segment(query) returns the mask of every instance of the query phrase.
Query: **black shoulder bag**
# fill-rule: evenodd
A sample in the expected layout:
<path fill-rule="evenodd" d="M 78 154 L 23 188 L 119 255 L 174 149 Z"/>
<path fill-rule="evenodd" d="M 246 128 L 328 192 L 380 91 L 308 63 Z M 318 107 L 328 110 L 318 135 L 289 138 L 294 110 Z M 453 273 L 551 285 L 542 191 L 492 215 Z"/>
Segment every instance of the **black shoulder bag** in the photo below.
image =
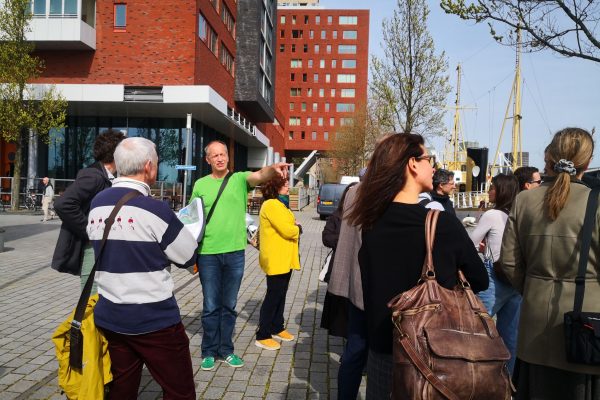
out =
<path fill-rule="evenodd" d="M 576 285 L 573 310 L 564 314 L 564 324 L 567 361 L 574 363 L 592 365 L 600 365 L 600 313 L 588 312 L 582 312 L 585 287 L 585 276 L 588 264 L 588 259 L 591 243 L 592 232 L 595 225 L 596 212 L 598 207 L 598 199 L 600 192 L 600 188 L 593 188 L 590 193 L 588 198 L 584 222 L 582 230 L 582 237 L 578 271 L 575 281 Z"/>
<path fill-rule="evenodd" d="M 69 365 L 73 368 L 82 369 L 83 349 L 83 335 L 81 329 L 81 325 L 90 295 L 94 279 L 97 266 L 104 250 L 107 238 L 118 212 L 124 204 L 133 198 L 142 194 L 136 190 L 132 190 L 123 196 L 117 203 L 109 216 L 105 221 L 105 226 L 100 248 L 93 267 L 87 280 L 76 307 L 70 330 L 70 342 Z"/>

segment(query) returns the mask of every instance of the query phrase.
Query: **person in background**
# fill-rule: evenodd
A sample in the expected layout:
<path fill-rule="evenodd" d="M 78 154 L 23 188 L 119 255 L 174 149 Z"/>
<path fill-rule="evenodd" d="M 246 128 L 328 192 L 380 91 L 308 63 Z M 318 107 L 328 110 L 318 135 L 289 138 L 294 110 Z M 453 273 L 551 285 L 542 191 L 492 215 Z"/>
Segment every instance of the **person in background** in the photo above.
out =
<path fill-rule="evenodd" d="M 489 288 L 478 294 L 491 317 L 496 316 L 496 323 L 498 331 L 511 355 L 508 365 L 509 372 L 513 374 L 516 356 L 516 344 L 522 296 L 510 284 L 503 274 L 499 263 L 502 238 L 510 210 L 516 196 L 519 191 L 519 183 L 515 175 L 499 174 L 492 178 L 492 182 L 489 191 L 489 201 L 494 204 L 494 208 L 485 212 L 474 229 L 469 235 L 474 245 L 479 248 L 484 257 L 484 262 L 489 278 Z"/>
<path fill-rule="evenodd" d="M 55 215 L 54 211 L 50 210 L 50 208 L 53 208 L 54 196 L 54 189 L 48 177 L 44 177 L 42 180 L 43 187 L 42 188 L 42 209 L 44 213 L 44 217 L 41 222 L 45 222 L 49 219 L 53 219 Z"/>
<path fill-rule="evenodd" d="M 107 338 L 113 376 L 109 393 L 110 399 L 137 399 L 144 363 L 162 389 L 164 399 L 196 400 L 195 386 L 188 338 L 181 320 L 180 311 L 173 293 L 174 282 L 169 271 L 171 264 L 185 269 L 195 263 L 196 240 L 166 203 L 152 198 L 150 188 L 156 181 L 158 162 L 155 144 L 146 138 L 132 137 L 124 140 L 117 146 L 114 156 L 119 178 L 114 180 L 114 185 L 96 195 L 92 201 L 88 219 L 87 231 L 97 256 L 102 242 L 106 219 L 118 201 L 130 192 L 137 191 L 139 195 L 130 200 L 118 211 L 113 227 L 108 235 L 103 254 L 96 268 L 99 299 L 94 309 L 94 321 Z"/>
<path fill-rule="evenodd" d="M 283 341 L 292 341 L 296 338 L 285 329 L 284 309 L 286 296 L 292 272 L 300 269 L 299 256 L 299 239 L 302 229 L 295 221 L 295 217 L 289 208 L 289 181 L 281 176 L 277 176 L 262 185 L 261 190 L 265 200 L 261 207 L 259 228 L 260 232 L 259 265 L 266 275 L 267 289 L 260 311 L 260 316 L 255 345 L 266 350 L 278 350 L 281 346 L 275 339 Z"/>
<path fill-rule="evenodd" d="M 437 169 L 433 175 L 433 190 L 427 193 L 421 193 L 419 196 L 419 200 L 420 204 L 429 209 L 436 209 L 448 212 L 455 216 L 454 205 L 450 197 L 454 192 L 456 188 L 454 172 L 443 169 Z M 435 158 L 433 158 L 433 163 L 435 163 Z"/>
<path fill-rule="evenodd" d="M 591 400 L 600 398 L 600 366 L 569 363 L 566 358 L 564 330 L 564 314 L 574 309 L 575 279 L 577 275 L 581 234 L 590 189 L 580 180 L 592 159 L 594 144 L 592 136 L 585 130 L 578 128 L 565 128 L 555 134 L 545 153 L 544 181 L 538 189 L 519 192 L 513 205 L 503 237 L 500 262 L 509 281 L 523 296 L 519 326 L 517 349 L 518 358 L 514 379 L 517 383 L 516 399 L 573 400 Z M 585 279 L 585 294 L 582 312 L 597 312 L 600 301 L 600 233 L 597 223 L 591 238 L 591 247 Z M 600 210 L 596 211 L 595 221 L 600 220 Z"/>
<path fill-rule="evenodd" d="M 346 338 L 347 332 L 348 298 L 335 295 L 328 291 L 325 296 L 321 321 L 321 327 L 328 330 L 329 335 Z M 346 187 L 339 201 L 338 207 L 328 219 L 322 232 L 322 241 L 324 246 L 332 249 L 328 270 L 324 281 L 328 284 L 334 267 L 336 250 L 342 222 L 344 202 L 348 192 L 357 183 L 353 182 Z M 338 380 L 338 388 L 340 387 Z"/>
<path fill-rule="evenodd" d="M 420 277 L 425 257 L 425 221 L 428 210 L 418 203 L 419 194 L 433 189 L 432 178 L 434 157 L 427 153 L 422 135 L 402 133 L 390 136 L 376 147 L 363 181 L 358 188 L 357 197 L 348 217 L 349 224 L 362 229 L 362 244 L 358 256 L 361 273 L 369 351 L 367 365 L 367 399 L 386 399 L 390 397 L 393 365 L 392 355 L 393 329 L 390 310 L 386 305 L 393 297 L 415 286 Z M 444 287 L 451 289 L 457 284 L 458 267 L 462 270 L 475 293 L 488 287 L 488 275 L 461 222 L 452 214 L 443 211 L 439 216 L 433 253 L 436 269 L 436 280 Z"/>
<path fill-rule="evenodd" d="M 96 138 L 93 148 L 93 156 L 96 161 L 90 166 L 79 171 L 75 180 L 55 202 L 54 208 L 56 213 L 62 220 L 61 228 L 52 261 L 52 267 L 60 272 L 65 272 L 81 276 L 81 290 L 84 287 L 95 260 L 93 250 L 89 242 L 86 230 L 88 216 L 91 202 L 95 195 L 110 186 L 116 174 L 116 168 L 113 156 L 116 146 L 126 137 L 121 131 L 108 130 L 103 132 Z M 96 293 L 96 284 L 93 285 L 92 294 Z M 72 255 L 73 250 L 79 253 Z"/>
<path fill-rule="evenodd" d="M 514 174 L 518 180 L 519 184 L 519 191 L 533 189 L 540 186 L 543 181 L 539 172 L 538 168 L 529 166 L 517 168 L 514 172 Z"/>
<path fill-rule="evenodd" d="M 244 365 L 243 359 L 234 353 L 233 335 L 237 313 L 235 309 L 245 266 L 245 250 L 247 243 L 245 216 L 247 204 L 247 194 L 252 188 L 277 176 L 287 178 L 287 163 L 277 163 L 255 172 L 242 172 L 230 173 L 228 149 L 224 142 L 212 141 L 205 147 L 206 161 L 211 166 L 211 173 L 195 182 L 190 201 L 198 197 L 203 197 L 205 215 L 209 212 L 216 198 L 222 183 L 229 173 L 230 177 L 215 208 L 210 221 L 206 226 L 204 237 L 198 248 L 197 264 L 203 293 L 202 325 L 203 331 L 201 348 L 202 356 L 201 369 L 207 371 L 214 369 L 216 359 L 219 358 L 233 368 L 238 368 Z"/>

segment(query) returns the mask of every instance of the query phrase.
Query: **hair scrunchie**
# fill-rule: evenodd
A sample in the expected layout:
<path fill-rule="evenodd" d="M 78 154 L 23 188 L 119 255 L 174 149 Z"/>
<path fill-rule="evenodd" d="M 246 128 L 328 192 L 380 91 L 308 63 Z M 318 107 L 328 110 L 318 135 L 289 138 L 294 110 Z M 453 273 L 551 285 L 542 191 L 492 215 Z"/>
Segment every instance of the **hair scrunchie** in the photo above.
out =
<path fill-rule="evenodd" d="M 564 159 L 560 159 L 554 166 L 553 168 L 555 172 L 560 173 L 564 172 L 569 174 L 570 175 L 576 175 L 576 169 L 573 162 Z"/>

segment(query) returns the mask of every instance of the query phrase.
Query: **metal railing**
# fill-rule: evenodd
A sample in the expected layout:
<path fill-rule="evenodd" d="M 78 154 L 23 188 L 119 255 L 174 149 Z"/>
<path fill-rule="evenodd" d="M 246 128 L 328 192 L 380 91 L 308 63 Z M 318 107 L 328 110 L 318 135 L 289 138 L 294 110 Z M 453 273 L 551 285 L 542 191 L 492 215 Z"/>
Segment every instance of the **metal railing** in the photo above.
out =
<path fill-rule="evenodd" d="M 452 200 L 455 208 L 478 208 L 483 201 L 485 206 L 489 203 L 489 199 L 487 191 L 472 191 L 470 192 L 462 192 L 454 193 Z"/>

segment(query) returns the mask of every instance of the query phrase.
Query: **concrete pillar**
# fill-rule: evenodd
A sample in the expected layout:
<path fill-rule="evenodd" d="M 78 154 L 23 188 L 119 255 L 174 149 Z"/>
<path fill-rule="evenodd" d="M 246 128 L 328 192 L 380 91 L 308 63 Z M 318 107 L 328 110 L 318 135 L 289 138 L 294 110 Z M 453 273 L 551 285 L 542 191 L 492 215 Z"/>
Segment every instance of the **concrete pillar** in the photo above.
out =
<path fill-rule="evenodd" d="M 28 160 L 27 181 L 27 188 L 31 189 L 35 189 L 35 180 L 34 180 L 37 176 L 38 146 L 38 136 L 33 130 L 29 130 Z"/>

